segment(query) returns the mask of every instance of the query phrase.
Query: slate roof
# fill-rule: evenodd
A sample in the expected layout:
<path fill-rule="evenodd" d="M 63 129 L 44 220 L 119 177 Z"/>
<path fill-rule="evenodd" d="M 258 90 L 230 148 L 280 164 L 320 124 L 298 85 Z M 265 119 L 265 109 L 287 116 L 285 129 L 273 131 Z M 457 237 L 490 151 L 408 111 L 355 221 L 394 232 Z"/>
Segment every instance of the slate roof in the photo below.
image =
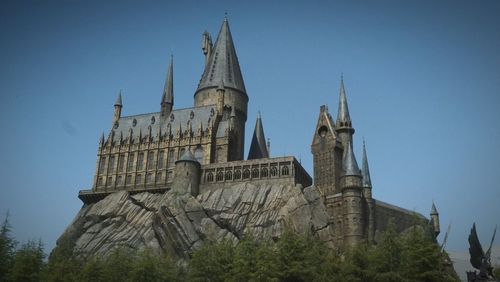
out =
<path fill-rule="evenodd" d="M 347 150 L 344 157 L 343 162 L 343 170 L 344 168 L 343 175 L 346 176 L 361 176 L 359 168 L 352 148 L 351 142 L 347 142 Z"/>
<path fill-rule="evenodd" d="M 197 89 L 197 91 L 206 88 L 212 87 L 217 88 L 222 81 L 225 88 L 232 88 L 240 91 L 246 93 L 245 87 L 238 60 L 227 18 L 223 22 L 213 49 L 212 50 L 206 65 Z"/>
<path fill-rule="evenodd" d="M 138 141 L 139 135 L 143 137 L 149 134 L 149 127 L 151 127 L 151 135 L 154 141 L 156 140 L 160 127 L 162 135 L 167 134 L 170 125 L 171 131 L 174 136 L 179 128 L 184 132 L 190 125 L 193 131 L 195 132 L 199 129 L 201 124 L 203 131 L 210 127 L 211 127 L 216 116 L 215 105 L 205 106 L 173 110 L 171 114 L 165 118 L 161 118 L 160 112 L 121 117 L 113 127 L 114 135 L 113 141 L 119 141 L 120 133 L 122 134 L 124 140 L 128 138 L 130 129 L 132 129 L 132 136 L 134 141 Z"/>
<path fill-rule="evenodd" d="M 363 139 L 363 151 L 362 170 L 362 177 L 363 177 L 362 181 L 363 187 L 372 187 L 371 180 L 368 163 L 366 149 L 365 142 Z"/>
<path fill-rule="evenodd" d="M 342 122 L 346 122 L 351 120 L 350 118 L 347 100 L 344 86 L 343 77 L 341 79 L 340 93 L 339 98 L 339 103 L 337 119 L 337 123 Z"/>
<path fill-rule="evenodd" d="M 268 152 L 262 124 L 260 114 L 259 114 L 256 121 L 255 129 L 253 135 L 249 152 L 247 160 L 254 159 L 265 158 L 269 158 L 269 154 Z"/>

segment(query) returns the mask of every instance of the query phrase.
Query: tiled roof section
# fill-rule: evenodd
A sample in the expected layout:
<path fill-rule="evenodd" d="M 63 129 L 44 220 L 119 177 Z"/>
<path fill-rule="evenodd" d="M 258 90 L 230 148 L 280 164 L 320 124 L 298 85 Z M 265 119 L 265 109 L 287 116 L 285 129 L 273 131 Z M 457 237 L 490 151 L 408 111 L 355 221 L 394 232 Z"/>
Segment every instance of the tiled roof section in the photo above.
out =
<path fill-rule="evenodd" d="M 363 177 L 362 181 L 363 187 L 372 187 L 371 180 L 368 163 L 366 149 L 365 142 L 363 139 L 363 151 L 362 170 L 362 177 Z"/>
<path fill-rule="evenodd" d="M 350 142 L 348 142 L 346 151 L 344 156 L 343 163 L 343 168 L 344 170 L 343 175 L 346 176 L 361 176 L 359 168 Z"/>
<path fill-rule="evenodd" d="M 172 104 L 172 106 L 174 102 L 173 89 L 173 56 L 171 56 L 171 57 L 166 80 L 162 97 L 161 104 L 166 103 Z"/>
<path fill-rule="evenodd" d="M 134 142 L 138 141 L 139 135 L 143 138 L 147 135 L 149 135 L 149 129 L 151 126 L 151 137 L 155 140 L 157 139 L 159 131 L 161 127 L 161 134 L 164 135 L 169 132 L 169 127 L 174 137 L 179 127 L 183 132 L 191 126 L 193 132 L 197 132 L 200 127 L 204 130 L 212 126 L 213 122 L 216 118 L 215 105 L 209 105 L 200 107 L 180 109 L 175 110 L 167 117 L 162 119 L 159 112 L 138 115 L 121 117 L 112 129 L 114 132 L 113 137 L 113 141 L 119 141 L 121 132 L 123 139 L 129 138 L 131 129 Z"/>
<path fill-rule="evenodd" d="M 349 113 L 348 105 L 344 86 L 343 77 L 341 79 L 340 93 L 339 96 L 339 103 L 337 121 L 338 125 L 341 122 L 349 122 L 351 121 Z"/>
<path fill-rule="evenodd" d="M 202 89 L 212 87 L 217 88 L 222 81 L 225 88 L 232 88 L 240 91 L 246 94 L 246 91 L 237 56 L 227 19 L 225 19 L 222 25 L 218 36 L 205 68 L 197 90 L 198 91 Z"/>

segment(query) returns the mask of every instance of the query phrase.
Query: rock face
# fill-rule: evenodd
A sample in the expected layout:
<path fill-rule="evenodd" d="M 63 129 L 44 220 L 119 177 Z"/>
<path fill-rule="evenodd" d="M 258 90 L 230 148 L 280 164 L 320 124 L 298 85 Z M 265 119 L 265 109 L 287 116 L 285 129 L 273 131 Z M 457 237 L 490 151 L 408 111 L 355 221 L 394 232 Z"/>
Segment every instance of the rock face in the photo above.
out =
<path fill-rule="evenodd" d="M 131 195 L 125 191 L 113 193 L 97 203 L 84 206 L 59 240 L 69 240 L 77 253 L 84 257 L 94 255 L 106 256 L 116 247 L 138 249 L 150 248 L 160 253 L 168 253 L 174 257 L 185 258 L 206 239 L 217 240 L 227 239 L 237 241 L 245 234 L 251 234 L 257 238 L 279 238 L 287 225 L 298 233 L 313 233 L 328 244 L 333 244 L 333 230 L 329 224 L 326 209 L 316 188 L 312 186 L 304 189 L 300 186 L 269 184 L 263 183 L 256 186 L 250 183 L 243 183 L 234 186 L 207 191 L 195 197 L 188 194 L 179 195 L 172 191 L 163 194 L 143 193 Z"/>

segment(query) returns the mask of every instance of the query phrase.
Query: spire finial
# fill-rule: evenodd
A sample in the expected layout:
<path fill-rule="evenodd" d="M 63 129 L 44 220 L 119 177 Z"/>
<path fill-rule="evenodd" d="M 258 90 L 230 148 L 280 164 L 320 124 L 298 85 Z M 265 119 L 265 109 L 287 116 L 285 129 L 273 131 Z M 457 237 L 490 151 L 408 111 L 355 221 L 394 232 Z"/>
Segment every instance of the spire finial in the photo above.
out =
<path fill-rule="evenodd" d="M 120 89 L 119 93 L 115 102 L 115 105 L 113 106 L 122 106 L 122 89 Z"/>
<path fill-rule="evenodd" d="M 228 13 L 226 8 L 225 12 L 224 21 L 226 21 L 227 23 L 228 19 Z"/>
<path fill-rule="evenodd" d="M 258 114 L 258 119 L 261 119 L 261 113 L 259 109 Z"/>
<path fill-rule="evenodd" d="M 363 151 L 362 170 L 362 181 L 363 187 L 371 188 L 372 187 L 370 174 L 366 150 L 365 139 L 363 136 Z"/>

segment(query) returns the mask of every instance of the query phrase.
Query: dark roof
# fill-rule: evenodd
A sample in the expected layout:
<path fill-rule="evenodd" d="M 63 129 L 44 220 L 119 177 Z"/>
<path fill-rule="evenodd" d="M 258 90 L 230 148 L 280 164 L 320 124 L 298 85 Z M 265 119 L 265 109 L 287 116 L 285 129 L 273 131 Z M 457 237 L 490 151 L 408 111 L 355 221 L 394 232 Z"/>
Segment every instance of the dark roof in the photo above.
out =
<path fill-rule="evenodd" d="M 341 79 L 340 93 L 339 98 L 339 103 L 337 119 L 337 123 L 350 121 L 350 117 L 349 112 L 347 100 L 344 86 L 343 77 Z"/>
<path fill-rule="evenodd" d="M 222 80 L 225 88 L 232 88 L 240 91 L 246 94 L 246 91 L 237 56 L 227 19 L 225 19 L 222 25 L 214 47 L 211 52 L 203 73 L 202 77 L 199 83 L 197 91 L 206 88 L 212 87 L 217 88 Z"/>
<path fill-rule="evenodd" d="M 122 106 L 122 98 L 121 91 L 120 89 L 119 95 L 118 95 L 114 105 L 117 106 Z"/>
<path fill-rule="evenodd" d="M 250 148 L 248 156 L 248 160 L 253 159 L 265 158 L 269 158 L 269 154 L 267 148 L 266 141 L 262 124 L 260 114 L 259 114 L 256 121 L 254 133 L 252 139 Z"/>
<path fill-rule="evenodd" d="M 351 142 L 347 142 L 347 146 L 346 150 L 348 150 L 344 153 L 343 166 L 344 171 L 343 172 L 343 176 L 361 176 L 359 168 L 352 148 Z"/>
<path fill-rule="evenodd" d="M 168 133 L 169 128 L 174 135 L 180 128 L 183 132 L 190 126 L 195 133 L 200 127 L 204 130 L 212 126 L 216 116 L 215 105 L 210 105 L 206 106 L 173 110 L 169 117 L 161 118 L 160 112 L 150 113 L 131 116 L 121 117 L 113 128 L 114 134 L 113 141 L 118 141 L 121 133 L 124 139 L 129 138 L 129 131 L 132 130 L 132 136 L 135 141 L 140 135 L 143 137 L 149 134 L 149 127 L 151 127 L 151 135 L 154 141 L 156 140 L 160 128 L 162 134 Z"/>
<path fill-rule="evenodd" d="M 198 160 L 196 159 L 190 150 L 186 150 L 179 160 L 178 159 L 175 163 L 181 162 L 183 161 L 194 162 L 199 164 Z"/>
<path fill-rule="evenodd" d="M 171 56 L 171 58 L 167 74 L 167 76 L 164 88 L 162 97 L 161 104 L 166 103 L 172 104 L 172 106 L 174 102 L 173 89 L 173 56 Z"/>
<path fill-rule="evenodd" d="M 363 187 L 372 187 L 369 169 L 366 150 L 365 143 L 365 142 L 363 139 L 363 151 L 362 170 L 362 177 L 363 177 L 362 181 Z"/>
<path fill-rule="evenodd" d="M 434 203 L 433 201 L 431 210 L 430 214 L 433 215 L 437 215 L 438 213 Z"/>

